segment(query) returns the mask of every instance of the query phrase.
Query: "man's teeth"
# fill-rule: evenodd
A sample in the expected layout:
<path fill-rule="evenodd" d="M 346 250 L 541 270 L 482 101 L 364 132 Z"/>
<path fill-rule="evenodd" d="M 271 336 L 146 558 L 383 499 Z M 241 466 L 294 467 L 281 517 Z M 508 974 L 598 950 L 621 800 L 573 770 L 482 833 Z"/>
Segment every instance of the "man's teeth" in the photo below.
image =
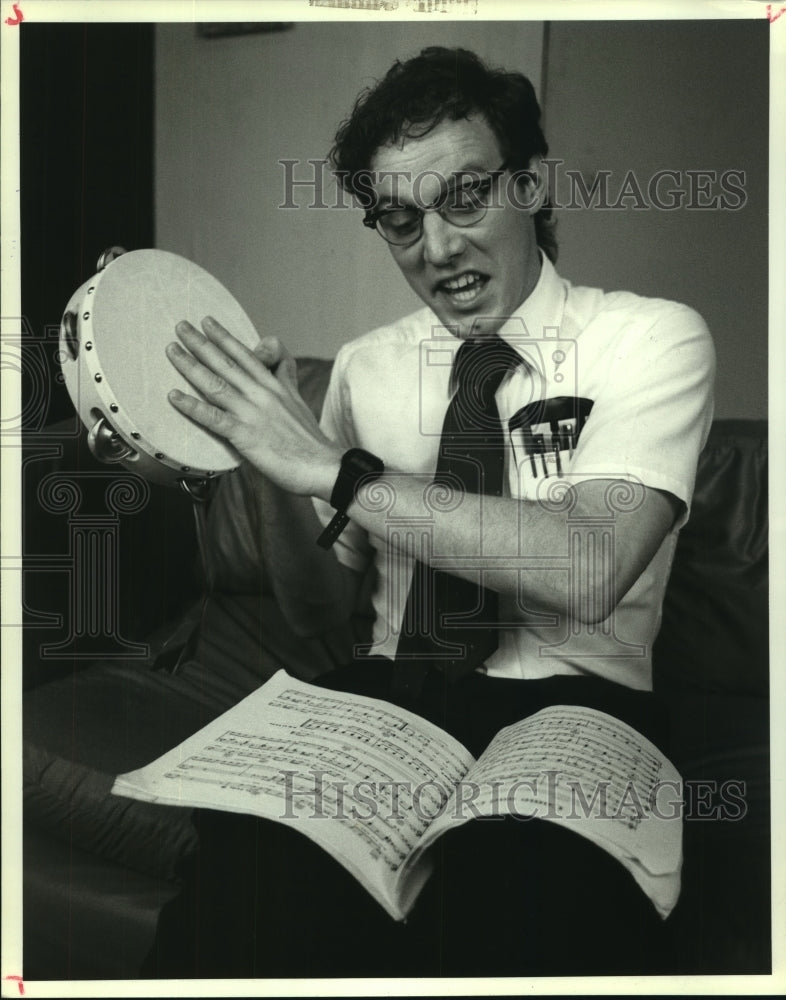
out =
<path fill-rule="evenodd" d="M 470 299 L 478 291 L 484 280 L 479 274 L 475 273 L 463 274 L 454 279 L 444 281 L 441 286 L 444 290 L 459 300 Z"/>
<path fill-rule="evenodd" d="M 463 274 L 454 279 L 451 279 L 443 282 L 443 287 L 451 291 L 458 290 L 480 281 L 480 275 L 472 273 L 474 274 Z"/>

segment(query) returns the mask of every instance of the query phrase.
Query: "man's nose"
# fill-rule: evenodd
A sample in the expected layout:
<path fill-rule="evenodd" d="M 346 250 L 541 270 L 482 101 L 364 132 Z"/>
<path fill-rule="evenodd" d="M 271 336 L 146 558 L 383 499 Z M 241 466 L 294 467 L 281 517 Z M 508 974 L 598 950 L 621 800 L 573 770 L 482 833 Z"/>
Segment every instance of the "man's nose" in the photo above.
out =
<path fill-rule="evenodd" d="M 462 252 L 464 248 L 464 237 L 461 230 L 447 222 L 437 211 L 427 211 L 423 217 L 423 249 L 425 260 L 429 263 L 436 266 L 445 265 Z"/>

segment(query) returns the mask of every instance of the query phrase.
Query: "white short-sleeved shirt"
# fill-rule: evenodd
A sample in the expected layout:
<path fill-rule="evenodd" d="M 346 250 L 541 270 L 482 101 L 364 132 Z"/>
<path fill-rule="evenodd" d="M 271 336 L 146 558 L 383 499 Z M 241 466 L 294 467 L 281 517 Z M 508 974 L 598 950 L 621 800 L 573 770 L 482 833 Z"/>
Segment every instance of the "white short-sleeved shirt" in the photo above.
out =
<path fill-rule="evenodd" d="M 519 601 L 500 599 L 503 626 L 498 648 L 484 666 L 490 676 L 531 679 L 558 674 L 597 675 L 644 691 L 652 687 L 651 650 L 660 622 L 661 606 L 679 528 L 687 517 L 693 491 L 697 459 L 711 425 L 714 351 L 706 325 L 696 312 L 675 302 L 572 286 L 543 258 L 539 281 L 531 295 L 499 331 L 526 362 L 502 383 L 495 399 L 508 437 L 506 481 L 510 496 L 527 501 L 559 502 L 561 484 L 593 479 L 626 480 L 633 488 L 610 488 L 606 543 L 613 546 L 614 522 L 636 498 L 636 483 L 663 490 L 684 501 L 684 513 L 646 569 L 608 618 L 598 624 L 584 624 L 569 615 L 540 614 L 526 607 L 526 568 Z M 450 371 L 460 342 L 445 329 L 430 309 L 424 309 L 344 345 L 336 359 L 322 414 L 322 430 L 343 447 L 361 447 L 381 457 L 388 469 L 406 473 L 434 474 L 442 425 L 448 403 Z M 412 558 L 351 522 L 334 545 L 340 561 L 361 572 L 374 560 L 378 572 L 374 595 L 373 653 L 394 657 L 413 568 Z M 585 571 L 591 552 L 568 558 L 571 544 L 566 537 L 565 549 L 545 565 L 532 563 L 532 572 L 574 575 Z M 397 520 L 394 496 L 387 499 L 390 532 L 424 529 Z M 334 513 L 327 503 L 314 501 L 324 524 Z M 526 540 L 511 540 L 526 553 Z M 584 424 L 575 416 L 588 413 Z"/>

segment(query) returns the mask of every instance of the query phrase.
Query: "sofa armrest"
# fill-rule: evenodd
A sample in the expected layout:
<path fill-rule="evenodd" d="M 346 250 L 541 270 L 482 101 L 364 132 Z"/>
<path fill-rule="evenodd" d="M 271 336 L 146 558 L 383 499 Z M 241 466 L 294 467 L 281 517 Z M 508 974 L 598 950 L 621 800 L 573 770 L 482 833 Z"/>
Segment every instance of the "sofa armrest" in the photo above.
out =
<path fill-rule="evenodd" d="M 189 498 L 181 491 L 151 484 L 123 467 L 99 463 L 87 448 L 85 430 L 76 417 L 25 436 L 23 447 L 23 515 L 24 685 L 30 687 L 98 661 L 134 661 L 144 668 L 152 654 L 149 635 L 168 621 L 174 621 L 197 599 L 202 589 L 193 512 Z"/>
<path fill-rule="evenodd" d="M 273 595 L 272 587 L 268 577 L 263 554 L 262 531 L 257 484 L 257 473 L 245 462 L 236 470 L 220 479 L 210 505 L 206 538 L 207 555 L 214 575 L 214 589 L 226 593 Z M 297 361 L 299 391 L 317 418 L 320 414 L 332 367 L 332 361 L 314 358 L 302 358 Z"/>

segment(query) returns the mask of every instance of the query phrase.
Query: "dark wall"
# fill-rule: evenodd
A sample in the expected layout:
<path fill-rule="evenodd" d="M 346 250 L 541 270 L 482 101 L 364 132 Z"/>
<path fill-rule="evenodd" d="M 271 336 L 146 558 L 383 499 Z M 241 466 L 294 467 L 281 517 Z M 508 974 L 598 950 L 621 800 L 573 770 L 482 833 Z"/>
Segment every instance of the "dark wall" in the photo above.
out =
<path fill-rule="evenodd" d="M 153 245 L 153 25 L 140 24 L 35 24 L 23 23 L 20 38 L 21 181 L 23 360 L 23 456 L 21 505 L 23 526 L 24 682 L 27 687 L 96 661 L 128 657 L 144 662 L 146 635 L 175 614 L 183 597 L 193 594 L 192 569 L 195 547 L 189 502 L 177 491 L 150 486 L 114 467 L 97 464 L 85 445 L 86 434 L 60 377 L 57 334 L 64 307 L 77 288 L 95 273 L 98 255 L 113 244 L 132 249 Z M 119 483 L 125 494 L 113 500 L 109 491 Z"/>
<path fill-rule="evenodd" d="M 130 249 L 153 245 L 152 179 L 153 175 L 153 26 L 148 24 L 23 24 L 20 28 L 21 210 L 22 309 L 26 336 L 23 400 L 26 427 L 35 429 L 73 414 L 73 407 L 58 377 L 56 330 L 69 297 L 96 269 L 97 256 L 115 243 Z"/>

